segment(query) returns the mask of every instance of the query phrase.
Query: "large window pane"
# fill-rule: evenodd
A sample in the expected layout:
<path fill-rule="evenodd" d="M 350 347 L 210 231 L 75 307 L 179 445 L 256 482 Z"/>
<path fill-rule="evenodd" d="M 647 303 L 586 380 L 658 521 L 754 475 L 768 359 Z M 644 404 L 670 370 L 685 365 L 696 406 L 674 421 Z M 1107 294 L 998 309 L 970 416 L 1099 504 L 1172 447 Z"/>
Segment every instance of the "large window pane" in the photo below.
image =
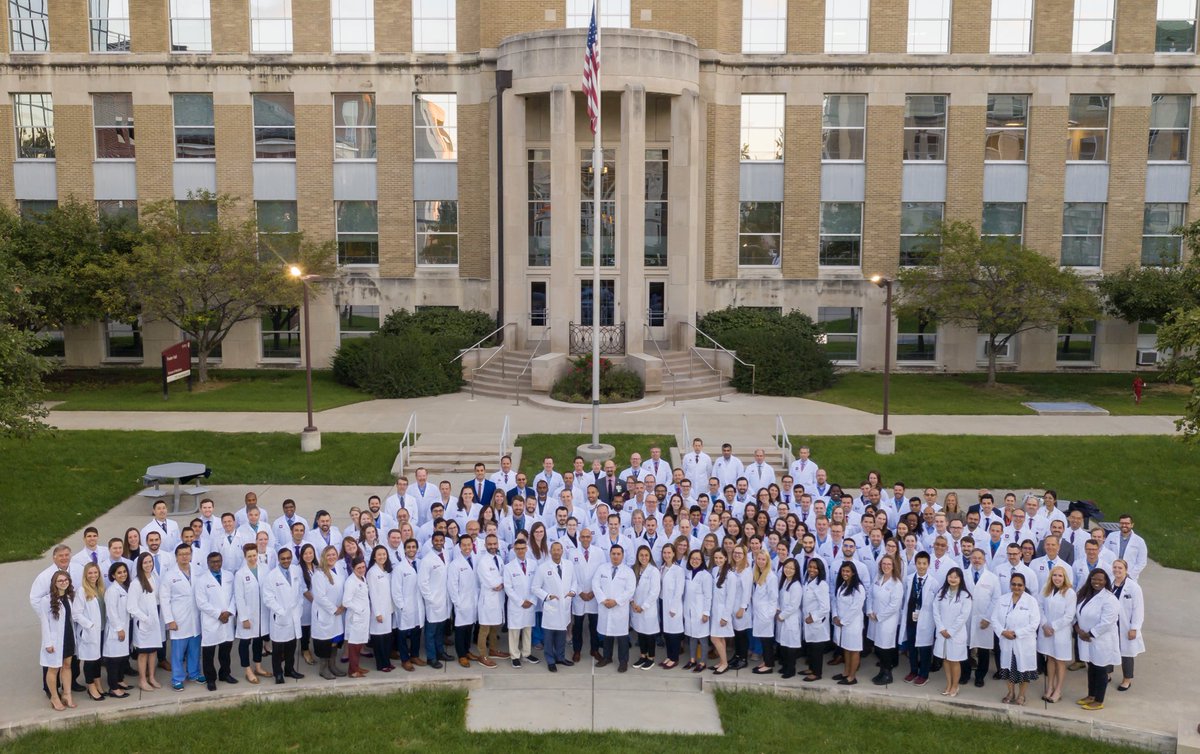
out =
<path fill-rule="evenodd" d="M 337 229 L 338 263 L 342 265 L 363 264 L 378 264 L 378 218 L 377 203 L 373 201 L 342 201 L 335 204 Z"/>
<path fill-rule="evenodd" d="M 988 99 L 985 138 L 985 161 L 1006 161 L 1023 162 L 1026 158 L 1026 144 L 1028 120 L 1028 95 L 990 95 Z"/>
<path fill-rule="evenodd" d="M 1172 265 L 1180 261 L 1182 253 L 1182 241 L 1181 226 L 1185 224 L 1186 204 L 1178 203 L 1146 203 L 1144 211 L 1144 224 L 1141 254 L 1141 263 L 1146 266 Z"/>
<path fill-rule="evenodd" d="M 914 54 L 949 53 L 950 29 L 950 12 L 951 0 L 909 0 L 908 41 L 908 52 Z"/>
<path fill-rule="evenodd" d="M 740 156 L 743 161 L 763 160 L 774 161 L 783 160 L 785 95 L 780 94 L 744 94 L 741 98 Z"/>
<path fill-rule="evenodd" d="M 928 263 L 929 257 L 940 249 L 940 224 L 943 220 L 944 203 L 914 203 L 906 202 L 901 205 L 900 265 L 910 266 Z"/>
<path fill-rule="evenodd" d="M 292 51 L 292 13 L 291 0 L 250 0 L 251 32 L 252 51 L 259 53 L 286 53 Z"/>
<path fill-rule="evenodd" d="M 332 52 L 369 52 L 374 50 L 374 0 L 332 0 L 331 36 L 332 36 Z"/>
<path fill-rule="evenodd" d="M 907 95 L 906 100 L 904 135 L 904 161 L 945 161 L 946 119 L 947 97 L 943 95 Z"/>
<path fill-rule="evenodd" d="M 339 332 L 341 340 L 366 337 L 378 331 L 380 326 L 379 312 L 380 308 L 378 305 L 347 305 L 339 306 Z"/>
<path fill-rule="evenodd" d="M 334 138 L 335 160 L 370 160 L 376 158 L 376 114 L 375 95 L 371 93 L 360 93 L 356 94 L 334 94 Z"/>
<path fill-rule="evenodd" d="M 1022 54 L 1031 52 L 1033 0 L 992 0 L 990 50 L 994 54 Z"/>
<path fill-rule="evenodd" d="M 927 311 L 897 317 L 896 360 L 900 362 L 930 362 L 936 360 L 937 338 L 937 321 Z"/>
<path fill-rule="evenodd" d="M 110 359 L 141 359 L 144 355 L 144 350 L 140 322 L 136 319 L 118 321 L 110 320 L 106 321 L 105 333 L 106 357 Z"/>
<path fill-rule="evenodd" d="M 550 149 L 530 149 L 527 154 L 528 204 L 528 265 L 539 267 L 550 266 L 552 220 L 551 215 L 551 172 Z"/>
<path fill-rule="evenodd" d="M 1073 53 L 1113 53 L 1113 47 L 1115 12 L 1115 0 L 1075 0 L 1075 6 L 1073 36 Z M 1133 2 L 1147 2 L 1150 0 L 1127 0 Z"/>
<path fill-rule="evenodd" d="M 1190 122 L 1192 99 L 1190 95 L 1175 95 L 1157 94 L 1152 96 L 1152 104 L 1148 151 L 1149 161 L 1184 162 L 1188 160 L 1188 147 L 1190 139 Z"/>
<path fill-rule="evenodd" d="M 412 14 L 413 24 L 413 48 L 415 52 L 426 53 L 447 53 L 456 51 L 456 0 L 413 0 Z"/>
<path fill-rule="evenodd" d="M 255 153 L 256 159 L 295 159 L 296 141 L 294 100 L 291 93 L 284 94 L 253 94 Z"/>
<path fill-rule="evenodd" d="M 822 202 L 820 214 L 820 239 L 819 264 L 826 266 L 857 266 L 861 264 L 862 218 L 862 203 L 846 203 Z"/>
<path fill-rule="evenodd" d="M 93 107 L 96 153 L 96 159 L 135 159 L 134 129 L 132 95 L 127 93 L 93 94 Z"/>
<path fill-rule="evenodd" d="M 258 237 L 258 250 L 260 259 L 276 259 L 287 262 L 294 261 L 298 256 L 299 241 L 298 232 L 297 203 L 293 201 L 272 201 L 256 201 L 256 213 Z"/>
<path fill-rule="evenodd" d="M 667 267 L 668 231 L 668 194 L 669 154 L 667 149 L 646 149 L 645 154 L 644 266 L 649 267 Z"/>
<path fill-rule="evenodd" d="M 601 266 L 615 266 L 616 256 L 615 249 L 616 205 L 615 198 L 616 176 L 616 153 L 614 149 L 603 149 L 602 156 L 601 198 L 600 221 Z M 580 154 L 580 238 L 580 265 L 586 267 L 593 266 L 594 227 L 593 222 L 594 212 L 593 149 L 581 149 Z"/>
<path fill-rule="evenodd" d="M 1066 203 L 1064 207 L 1061 264 L 1065 266 L 1097 267 L 1101 265 L 1105 205 L 1101 203 Z"/>
<path fill-rule="evenodd" d="M 1107 161 L 1110 95 L 1071 95 L 1069 110 L 1067 159 L 1071 161 Z"/>
<path fill-rule="evenodd" d="M 741 202 L 739 214 L 739 264 L 743 266 L 768 266 L 779 267 L 781 259 L 782 202 Z"/>
<path fill-rule="evenodd" d="M 128 0 L 89 0 L 89 26 L 90 48 L 92 52 L 130 52 L 130 24 Z"/>
<path fill-rule="evenodd" d="M 827 94 L 824 98 L 822 130 L 822 158 L 827 161 L 863 161 L 865 152 L 866 95 L 852 94 Z"/>
<path fill-rule="evenodd" d="M 418 265 L 457 265 L 459 260 L 458 237 L 458 201 L 416 201 L 417 261 Z"/>
<path fill-rule="evenodd" d="M 1023 235 L 1024 203 L 985 203 L 983 209 L 981 235 L 987 237 L 1008 237 L 1019 243 L 1023 243 Z"/>
<path fill-rule="evenodd" d="M 825 53 L 866 53 L 868 49 L 868 36 L 870 0 L 826 0 L 825 27 Z"/>
<path fill-rule="evenodd" d="M 747 54 L 760 53 L 778 54 L 786 52 L 787 20 L 787 0 L 743 0 L 742 41 L 742 52 Z"/>
<path fill-rule="evenodd" d="M 1196 31 L 1196 18 L 1197 4 L 1196 0 L 1157 0 L 1156 53 L 1190 53 L 1195 51 Z"/>
<path fill-rule="evenodd" d="M 53 105 L 52 97 L 49 93 L 13 94 L 14 118 L 16 133 L 17 157 L 21 159 L 55 159 L 55 147 Z"/>
<path fill-rule="evenodd" d="M 49 25 L 48 0 L 8 0 L 8 15 L 10 27 L 10 51 L 15 53 L 28 52 L 40 52 L 49 50 Z"/>
<path fill-rule="evenodd" d="M 1096 321 L 1088 321 L 1078 324 L 1059 328 L 1057 338 L 1056 361 L 1070 363 L 1089 363 L 1095 361 L 1096 336 Z"/>
<path fill-rule="evenodd" d="M 260 323 L 261 333 L 261 356 L 265 359 L 276 359 L 299 360 L 301 355 L 300 307 L 268 307 L 261 317 Z"/>
<path fill-rule="evenodd" d="M 457 160 L 457 94 L 442 94 L 422 93 L 414 95 L 415 109 L 415 159 Z"/>
<path fill-rule="evenodd" d="M 213 102 L 212 95 L 207 93 L 175 94 L 173 98 L 175 151 L 175 159 L 215 159 L 215 135 Z"/>
<path fill-rule="evenodd" d="M 172 52 L 183 52 L 204 53 L 212 51 L 211 35 L 210 4 L 209 0 L 170 0 L 169 7 L 170 16 L 171 48 Z"/>
<path fill-rule="evenodd" d="M 598 17 L 598 22 L 601 28 L 630 28 L 630 0 L 598 0 L 599 4 Z M 567 0 L 566 9 L 566 28 L 587 28 L 590 22 L 593 0 Z"/>
<path fill-rule="evenodd" d="M 822 337 L 826 354 L 832 361 L 845 364 L 852 364 L 858 362 L 858 348 L 860 317 L 861 309 L 845 307 L 819 307 L 817 320 L 826 332 Z"/>

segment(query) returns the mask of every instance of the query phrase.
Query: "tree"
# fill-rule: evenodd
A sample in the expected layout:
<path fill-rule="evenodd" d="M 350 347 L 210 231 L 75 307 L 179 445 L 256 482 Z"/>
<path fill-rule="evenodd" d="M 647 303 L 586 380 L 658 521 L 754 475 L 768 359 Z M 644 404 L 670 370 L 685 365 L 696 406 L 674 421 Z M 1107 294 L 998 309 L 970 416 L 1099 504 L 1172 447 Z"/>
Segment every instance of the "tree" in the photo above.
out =
<path fill-rule="evenodd" d="M 944 224 L 930 236 L 940 235 L 940 249 L 930 244 L 928 265 L 902 269 L 898 277 L 897 312 L 900 316 L 934 317 L 939 322 L 972 328 L 987 336 L 988 369 L 987 386 L 996 386 L 996 352 L 1019 333 L 1075 325 L 1094 318 L 1099 314 L 1099 299 L 1084 280 L 1072 270 L 1060 268 L 1053 260 L 1007 237 L 981 237 L 973 224 L 958 221 Z"/>
<path fill-rule="evenodd" d="M 1143 267 L 1131 265 L 1117 272 L 1104 276 L 1098 286 L 1108 312 L 1129 322 L 1146 322 L 1163 323 L 1170 313 L 1182 307 L 1200 307 L 1200 264 L 1194 256 L 1188 262 L 1159 267 Z"/>
<path fill-rule="evenodd" d="M 332 271 L 336 249 L 332 241 L 316 244 L 305 242 L 300 233 L 295 234 L 295 259 L 288 259 L 265 245 L 261 254 L 256 218 L 232 197 L 204 192 L 190 196 L 190 202 L 161 201 L 147 206 L 143 213 L 141 238 L 125 266 L 125 278 L 130 297 L 145 316 L 170 322 L 192 340 L 198 361 L 199 382 L 207 382 L 208 356 L 238 323 L 257 318 L 264 309 L 300 306 L 302 285 L 288 276 L 287 267 L 294 263 L 308 274 L 323 275 Z"/>
<path fill-rule="evenodd" d="M 1181 418 L 1176 421 L 1176 426 L 1185 442 L 1200 444 L 1200 355 L 1200 307 L 1193 305 L 1186 308 L 1180 308 L 1169 314 L 1166 321 L 1158 330 L 1159 349 L 1171 349 L 1173 356 L 1168 360 L 1166 368 L 1174 378 L 1191 383 L 1192 391 Z"/>
<path fill-rule="evenodd" d="M 20 328 L 15 322 L 31 320 L 33 307 L 27 291 L 18 283 L 13 271 L 12 261 L 0 256 L 0 437 L 28 437 L 46 428 L 43 419 L 48 413 L 43 404 L 43 377 L 54 368 L 50 360 L 37 356 L 36 351 L 42 340 L 33 330 Z"/>

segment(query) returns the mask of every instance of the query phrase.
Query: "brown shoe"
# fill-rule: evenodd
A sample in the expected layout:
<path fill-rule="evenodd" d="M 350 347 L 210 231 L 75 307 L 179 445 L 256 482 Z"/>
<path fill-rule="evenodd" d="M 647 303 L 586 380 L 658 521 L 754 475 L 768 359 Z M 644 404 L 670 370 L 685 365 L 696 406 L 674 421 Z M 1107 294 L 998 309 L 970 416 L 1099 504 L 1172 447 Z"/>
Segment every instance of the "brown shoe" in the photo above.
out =
<path fill-rule="evenodd" d="M 486 658 L 478 658 L 479 663 L 488 668 L 495 668 L 498 664 L 490 659 L 485 657 Z"/>
<path fill-rule="evenodd" d="M 405 671 L 410 672 L 414 672 L 415 669 L 413 664 L 410 660 L 406 662 L 402 662 L 401 666 Z"/>
<path fill-rule="evenodd" d="M 469 652 L 467 655 L 467 659 L 473 662 L 477 662 L 484 658 Z"/>
<path fill-rule="evenodd" d="M 400 659 L 400 655 L 398 651 L 394 650 L 393 649 L 390 653 L 390 658 L 394 660 L 396 659 Z"/>
<path fill-rule="evenodd" d="M 596 662 L 595 667 L 600 668 L 606 667 L 607 665 L 611 664 L 611 660 L 601 658 Z"/>
<path fill-rule="evenodd" d="M 169 661 L 165 659 L 158 661 L 158 667 L 166 671 L 171 672 L 171 665 Z"/>
<path fill-rule="evenodd" d="M 417 657 L 413 657 L 411 661 L 413 665 L 419 667 L 423 667 L 427 665 L 427 661 L 422 658 Z"/>
<path fill-rule="evenodd" d="M 501 659 L 508 659 L 511 657 L 510 653 L 504 651 L 496 650 L 492 650 L 489 654 L 490 657 Z"/>
<path fill-rule="evenodd" d="M 459 658 L 458 663 L 463 667 L 468 669 L 471 665 L 471 661 L 465 657 L 461 657 L 463 658 Z"/>
<path fill-rule="evenodd" d="M 602 656 L 598 650 L 592 650 L 590 654 L 591 657 L 596 660 L 599 661 L 603 659 Z"/>
<path fill-rule="evenodd" d="M 572 662 L 577 663 L 581 662 L 581 656 L 580 652 L 574 652 L 572 656 Z"/>

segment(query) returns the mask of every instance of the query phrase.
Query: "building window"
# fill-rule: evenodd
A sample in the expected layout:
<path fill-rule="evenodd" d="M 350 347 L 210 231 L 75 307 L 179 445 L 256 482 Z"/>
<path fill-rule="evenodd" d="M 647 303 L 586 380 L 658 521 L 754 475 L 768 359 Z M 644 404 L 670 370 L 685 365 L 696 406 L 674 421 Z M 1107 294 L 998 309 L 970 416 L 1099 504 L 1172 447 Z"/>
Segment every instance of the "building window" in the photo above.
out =
<path fill-rule="evenodd" d="M 822 130 L 822 159 L 826 161 L 863 161 L 865 152 L 866 102 L 866 95 L 856 94 L 828 94 L 824 96 Z"/>
<path fill-rule="evenodd" d="M 616 290 L 615 281 L 611 279 L 601 279 L 600 284 L 600 310 L 599 325 L 604 326 L 612 326 L 615 322 L 615 312 Z M 580 324 L 584 326 L 591 326 L 593 322 L 593 279 L 580 280 Z"/>
<path fill-rule="evenodd" d="M 940 250 L 941 243 L 940 228 L 944 212 L 944 203 L 916 203 L 906 202 L 901 205 L 900 265 L 905 266 L 915 266 L 929 263 L 929 257 Z"/>
<path fill-rule="evenodd" d="M 987 105 L 985 140 L 985 160 L 992 162 L 1024 162 L 1026 158 L 1026 146 L 1028 123 L 1028 111 L 1029 97 L 1025 95 L 989 95 Z"/>
<path fill-rule="evenodd" d="M 600 218 L 601 266 L 610 267 L 615 265 L 615 210 L 616 161 L 614 149 L 603 149 L 602 158 L 601 201 Z M 587 148 L 580 151 L 581 180 L 580 231 L 580 266 L 591 267 L 594 238 L 593 221 L 594 188 L 593 177 L 593 149 Z"/>
<path fill-rule="evenodd" d="M 548 324 L 548 289 L 546 281 L 530 281 L 530 326 L 543 327 Z"/>
<path fill-rule="evenodd" d="M 855 364 L 858 360 L 858 349 L 860 314 L 860 308 L 838 307 L 819 307 L 817 320 L 824 330 L 822 337 L 826 354 L 831 361 L 841 364 Z"/>
<path fill-rule="evenodd" d="M 210 6 L 209 0 L 170 0 L 170 16 L 171 52 L 182 52 L 205 53 L 212 51 Z"/>
<path fill-rule="evenodd" d="M 8 15 L 10 23 L 10 53 L 49 51 L 49 33 L 48 0 L 8 0 Z"/>
<path fill-rule="evenodd" d="M 277 94 L 253 94 L 255 158 L 260 160 L 271 159 L 296 159 L 296 139 L 295 114 L 293 93 L 279 93 Z"/>
<path fill-rule="evenodd" d="M 943 95 L 907 95 L 906 100 L 904 134 L 904 151 L 903 160 L 908 161 L 945 161 L 947 96 Z"/>
<path fill-rule="evenodd" d="M 331 23 L 332 49 L 333 53 L 358 52 L 370 52 L 374 50 L 374 0 L 333 0 Z M 416 24 L 414 13 L 414 29 Z"/>
<path fill-rule="evenodd" d="M 1105 203 L 1065 203 L 1064 208 L 1062 237 L 1061 246 L 1061 265 L 1071 267 L 1099 267 L 1101 263 L 1103 242 Z"/>
<path fill-rule="evenodd" d="M 297 258 L 299 245 L 297 209 L 297 203 L 293 201 L 264 200 L 255 202 L 258 239 L 258 254 L 260 259 L 276 259 L 289 262 Z"/>
<path fill-rule="evenodd" d="M 57 200 L 18 200 L 18 212 L 22 220 L 27 221 L 36 221 L 42 216 L 57 209 L 58 204 Z"/>
<path fill-rule="evenodd" d="M 531 149 L 527 151 L 528 161 L 528 265 L 532 267 L 546 267 L 550 266 L 552 237 L 551 203 L 551 161 L 549 149 Z"/>
<path fill-rule="evenodd" d="M 377 154 L 376 147 L 376 102 L 374 93 L 361 93 L 357 94 L 334 94 L 334 116 L 335 160 L 374 160 Z"/>
<path fill-rule="evenodd" d="M 668 256 L 668 195 L 669 151 L 665 149 L 647 149 L 645 153 L 645 195 L 644 266 L 649 267 L 666 267 Z"/>
<path fill-rule="evenodd" d="M 291 0 L 250 0 L 251 36 L 251 50 L 257 53 L 287 53 L 292 51 L 292 11 Z"/>
<path fill-rule="evenodd" d="M 1190 53 L 1195 50 L 1196 28 L 1196 0 L 1158 0 L 1155 51 L 1161 53 Z"/>
<path fill-rule="evenodd" d="M 121 222 L 136 222 L 138 215 L 137 200 L 96 200 L 98 214 L 102 221 Z"/>
<path fill-rule="evenodd" d="M 937 338 L 937 321 L 927 310 L 914 314 L 897 317 L 896 358 L 897 362 L 916 363 L 928 363 L 936 360 Z"/>
<path fill-rule="evenodd" d="M 65 358 L 65 342 L 63 330 L 41 330 L 37 333 L 41 340 L 37 348 L 33 351 L 35 355 L 47 358 L 55 358 L 60 359 Z"/>
<path fill-rule="evenodd" d="M 458 214 L 458 202 L 454 200 L 441 200 L 439 201 L 419 201 L 415 203 L 417 242 L 416 258 L 419 265 L 457 265 L 459 261 Z"/>
<path fill-rule="evenodd" d="M 1144 210 L 1144 222 L 1141 255 L 1142 266 L 1165 266 L 1178 263 L 1182 258 L 1182 227 L 1185 223 L 1186 203 L 1146 203 Z"/>
<path fill-rule="evenodd" d="M 134 128 L 132 95 L 128 93 L 93 94 L 93 107 L 96 153 L 96 160 L 113 159 L 135 159 Z"/>
<path fill-rule="evenodd" d="M 415 52 L 426 53 L 447 53 L 456 51 L 456 0 L 414 0 L 412 9 L 413 29 L 413 48 Z"/>
<path fill-rule="evenodd" d="M 783 159 L 784 149 L 784 132 L 785 96 L 781 94 L 743 94 L 741 98 L 740 154 L 742 161 L 778 161 Z"/>
<path fill-rule="evenodd" d="M 740 202 L 739 221 L 739 266 L 756 266 L 779 267 L 781 262 L 782 202 L 751 202 Z"/>
<path fill-rule="evenodd" d="M 951 0 L 909 0 L 908 41 L 908 53 L 913 54 L 943 54 L 949 52 L 950 38 Z"/>
<path fill-rule="evenodd" d="M 55 159 L 55 147 L 53 105 L 52 95 L 47 93 L 22 93 L 13 95 L 14 117 L 16 132 L 17 159 Z"/>
<path fill-rule="evenodd" d="M 1032 22 L 1033 0 L 992 0 L 990 51 L 993 54 L 1022 54 L 1031 52 Z"/>
<path fill-rule="evenodd" d="M 819 264 L 825 266 L 855 267 L 861 265 L 861 252 L 863 207 L 862 203 L 840 202 L 822 202 L 820 212 Z"/>
<path fill-rule="evenodd" d="M 210 232 L 215 229 L 218 219 L 218 208 L 215 200 L 177 200 L 176 205 L 177 219 L 181 230 L 188 233 L 197 234 Z"/>
<path fill-rule="evenodd" d="M 128 0 L 89 0 L 90 48 L 92 52 L 130 52 L 130 24 Z"/>
<path fill-rule="evenodd" d="M 1025 204 L 1021 203 L 984 203 L 981 230 L 981 237 L 1004 238 L 1009 238 L 1023 245 L 1023 225 Z"/>
<path fill-rule="evenodd" d="M 1110 95 L 1071 95 L 1069 111 L 1067 161 L 1096 161 L 1103 162 L 1107 160 Z"/>
<path fill-rule="evenodd" d="M 339 265 L 354 265 L 359 264 L 378 265 L 378 216 L 377 203 L 373 201 L 341 201 L 335 203 L 336 215 L 336 229 Z"/>
<path fill-rule="evenodd" d="M 260 320 L 261 336 L 261 358 L 266 359 L 300 360 L 301 353 L 300 307 L 273 307 L 265 308 Z"/>
<path fill-rule="evenodd" d="M 825 29 L 825 53 L 868 53 L 868 36 L 870 0 L 826 0 Z"/>
<path fill-rule="evenodd" d="M 215 133 L 213 99 L 211 94 L 205 93 L 173 94 L 173 103 L 175 159 L 215 159 Z"/>
<path fill-rule="evenodd" d="M 595 0 L 599 3 L 598 16 L 598 22 L 601 28 L 630 28 L 630 0 Z M 593 0 L 567 0 L 566 9 L 566 28 L 588 28 L 590 24 Z"/>
<path fill-rule="evenodd" d="M 774 54 L 786 52 L 787 19 L 787 0 L 743 0 L 742 41 L 742 52 L 749 54 L 761 53 Z"/>
<path fill-rule="evenodd" d="M 652 281 L 648 283 L 647 298 L 647 324 L 651 327 L 663 327 L 665 323 L 665 281 Z"/>
<path fill-rule="evenodd" d="M 1093 320 L 1072 325 L 1059 327 L 1057 337 L 1056 359 L 1057 363 L 1091 363 L 1095 362 L 1097 322 Z"/>
<path fill-rule="evenodd" d="M 1152 96 L 1151 120 L 1149 138 L 1148 159 L 1152 162 L 1187 162 L 1190 136 L 1190 120 L 1192 99 L 1190 95 L 1158 94 Z"/>
<path fill-rule="evenodd" d="M 339 308 L 339 330 L 340 340 L 368 337 L 380 330 L 379 305 L 344 305 Z"/>
<path fill-rule="evenodd" d="M 415 160 L 457 160 L 457 94 L 423 94 L 415 94 Z"/>
<path fill-rule="evenodd" d="M 1115 0 L 1075 0 L 1073 45 L 1072 51 L 1076 53 L 1113 53 L 1113 46 L 1115 15 Z M 1130 0 L 1135 3 L 1140 0 Z"/>
<path fill-rule="evenodd" d="M 140 322 L 136 318 L 129 320 L 105 320 L 105 335 L 106 359 L 142 359 L 144 354 L 143 343 Z"/>

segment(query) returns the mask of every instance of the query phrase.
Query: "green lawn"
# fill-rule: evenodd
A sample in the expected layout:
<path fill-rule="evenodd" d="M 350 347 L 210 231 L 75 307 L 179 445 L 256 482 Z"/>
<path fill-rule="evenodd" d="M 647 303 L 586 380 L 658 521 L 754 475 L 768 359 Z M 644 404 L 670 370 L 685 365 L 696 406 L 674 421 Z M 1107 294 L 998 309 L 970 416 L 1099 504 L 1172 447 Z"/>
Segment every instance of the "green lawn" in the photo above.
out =
<path fill-rule="evenodd" d="M 1200 572 L 1200 548 L 1195 547 L 1200 531 L 1200 477 L 1195 472 L 1200 459 L 1200 452 L 1167 436 L 1078 437 L 1011 437 L 899 435 L 895 456 L 876 456 L 873 436 L 829 437 L 791 436 L 793 446 L 810 445 L 814 459 L 829 472 L 829 480 L 855 489 L 869 470 L 878 470 L 885 484 L 903 480 L 910 488 L 926 486 L 1000 490 L 1019 488 L 1049 488 L 1057 490 L 1060 500 L 1094 499 L 1110 521 L 1126 511 L 1134 515 L 1138 532 L 1146 538 L 1151 559 L 1167 566 Z M 974 504 L 974 497 L 962 502 Z"/>
<path fill-rule="evenodd" d="M 990 389 L 985 386 L 986 373 L 952 374 L 893 374 L 891 378 L 890 411 L 895 414 L 1030 414 L 1034 412 L 1020 404 L 1027 401 L 1084 401 L 1102 407 L 1114 415 L 1181 415 L 1189 392 L 1186 387 L 1159 382 L 1157 373 L 1147 372 L 1142 375 L 1148 384 L 1140 406 L 1132 401 L 1132 373 L 1092 373 L 1074 374 L 1052 373 L 1006 373 L 998 375 L 999 386 Z M 840 374 L 834 387 L 812 393 L 804 397 L 876 413 L 882 412 L 882 374 L 848 372 Z"/>
<path fill-rule="evenodd" d="M 725 735 L 678 735 L 625 732 L 585 733 L 469 732 L 464 728 L 468 692 L 456 690 L 424 690 L 381 697 L 318 697 L 289 702 L 250 703 L 233 708 L 30 733 L 6 744 L 7 751 L 57 754 L 176 750 L 183 738 L 190 753 L 228 752 L 231 745 L 246 752 L 335 751 L 494 752 L 498 754 L 523 754 L 527 752 L 585 751 L 591 754 L 663 753 L 722 754 L 735 750 L 753 752 L 851 752 L 891 754 L 899 750 L 954 754 L 966 750 L 980 754 L 1022 752 L 1101 754 L 1127 752 L 1129 748 L 1012 724 L 846 704 L 828 705 L 749 692 L 716 692 Z M 662 708 L 661 715 L 686 715 L 688 711 Z"/>
<path fill-rule="evenodd" d="M 233 434 L 196 432 L 102 431 L 64 431 L 46 434 L 30 441 L 0 440 L 0 507 L 6 519 L 0 544 L 0 563 L 32 558 L 140 489 L 139 479 L 149 465 L 177 460 L 205 462 L 213 471 L 212 484 L 391 484 L 390 469 L 397 450 L 398 438 L 392 435 L 324 433 L 320 452 L 301 454 L 298 435 L 285 433 L 255 433 Z"/>
<path fill-rule="evenodd" d="M 591 434 L 521 434 L 515 443 L 523 448 L 520 472 L 525 472 L 530 480 L 542 469 L 543 459 L 548 455 L 554 458 L 556 471 L 572 470 L 577 447 L 582 444 L 591 442 Z M 634 452 L 640 453 L 644 460 L 649 458 L 649 449 L 656 445 L 662 448 L 663 457 L 669 460 L 670 448 L 677 444 L 674 436 L 662 434 L 605 434 L 601 438 L 602 442 L 614 446 L 618 473 L 628 465 L 629 456 Z"/>
<path fill-rule="evenodd" d="M 145 369 L 65 370 L 50 377 L 47 384 L 50 400 L 63 401 L 55 410 L 209 411 L 302 411 L 306 409 L 304 370 L 211 370 L 207 384 L 196 384 L 190 393 L 183 380 L 171 384 L 169 400 L 162 400 L 160 371 Z M 328 370 L 313 372 L 314 409 L 319 411 L 368 400 L 372 397 L 356 389 L 336 383 Z"/>

